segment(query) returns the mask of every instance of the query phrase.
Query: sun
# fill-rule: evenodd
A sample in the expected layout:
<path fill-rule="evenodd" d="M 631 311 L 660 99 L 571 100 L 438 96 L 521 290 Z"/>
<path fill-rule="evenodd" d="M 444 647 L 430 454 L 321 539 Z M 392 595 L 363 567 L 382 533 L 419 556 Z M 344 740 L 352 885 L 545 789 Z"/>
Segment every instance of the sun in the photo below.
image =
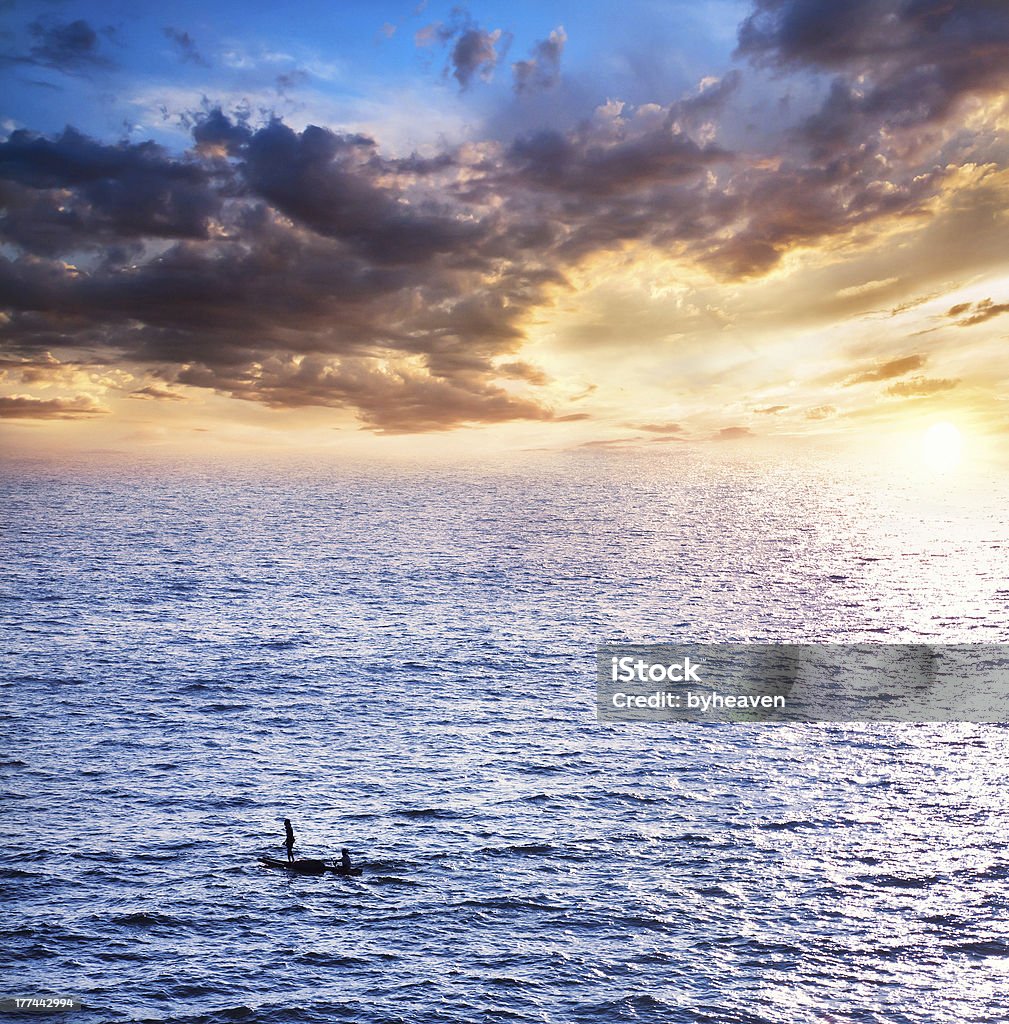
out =
<path fill-rule="evenodd" d="M 951 423 L 943 421 L 935 423 L 926 429 L 922 437 L 921 454 L 924 464 L 932 469 L 942 471 L 955 468 L 961 461 L 963 445 L 963 440 L 960 430 Z"/>

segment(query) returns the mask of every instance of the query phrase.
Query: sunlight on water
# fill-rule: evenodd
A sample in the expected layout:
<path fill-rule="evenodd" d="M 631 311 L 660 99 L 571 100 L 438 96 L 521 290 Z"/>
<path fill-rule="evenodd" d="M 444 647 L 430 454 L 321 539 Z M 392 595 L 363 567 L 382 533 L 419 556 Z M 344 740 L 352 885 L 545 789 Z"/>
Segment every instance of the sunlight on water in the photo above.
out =
<path fill-rule="evenodd" d="M 714 465 L 689 454 L 660 460 L 597 453 L 475 468 L 390 470 L 337 467 L 39 467 L 3 477 L 7 564 L 1 581 L 9 647 L 1 676 L 8 729 L 1 773 L 11 824 L 0 870 L 5 895 L 4 944 L 21 984 L 81 995 L 88 1007 L 74 1021 L 426 1021 L 430 1020 L 611 1021 L 992 1021 L 1007 995 L 1007 730 L 981 725 L 744 726 L 598 725 L 593 714 L 596 644 L 680 639 L 1005 641 L 1004 482 L 931 490 L 914 475 L 735 454 Z M 305 856 L 333 856 L 344 844 L 368 866 L 360 879 L 285 877 L 257 866 L 259 854 L 282 855 L 283 817 L 292 817 Z"/>

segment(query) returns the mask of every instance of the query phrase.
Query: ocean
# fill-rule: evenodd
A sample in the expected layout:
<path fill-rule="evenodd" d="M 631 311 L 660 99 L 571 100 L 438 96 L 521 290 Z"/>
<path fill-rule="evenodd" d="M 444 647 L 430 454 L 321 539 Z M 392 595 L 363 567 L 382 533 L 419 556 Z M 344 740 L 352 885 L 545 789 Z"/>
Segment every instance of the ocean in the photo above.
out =
<path fill-rule="evenodd" d="M 993 1022 L 1009 1018 L 1009 732 L 1003 725 L 597 723 L 594 661 L 598 644 L 675 641 L 1002 643 L 1009 632 L 1005 477 L 933 478 L 807 455 L 798 461 L 727 446 L 717 459 L 685 447 L 669 453 L 545 452 L 465 464 L 350 463 L 247 457 L 177 461 L 96 457 L 75 465 L 11 460 L 0 471 L 3 542 L 2 783 L 6 825 L 0 870 L 5 981 L 0 996 L 70 995 L 84 1004 L 59 1018 L 81 1024 L 118 1021 L 409 1024 L 476 1022 L 795 1024 L 802 1022 Z M 365 869 L 360 878 L 292 876 L 260 866 L 260 855 L 283 856 L 283 818 L 292 819 L 302 856 L 333 856 L 344 846 Z"/>

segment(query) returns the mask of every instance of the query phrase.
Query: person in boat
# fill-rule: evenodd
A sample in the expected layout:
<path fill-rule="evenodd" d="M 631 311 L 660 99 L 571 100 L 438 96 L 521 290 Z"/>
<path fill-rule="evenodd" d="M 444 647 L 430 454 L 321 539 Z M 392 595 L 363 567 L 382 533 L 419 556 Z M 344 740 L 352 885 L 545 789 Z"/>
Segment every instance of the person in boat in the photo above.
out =
<path fill-rule="evenodd" d="M 336 863 L 336 869 L 341 874 L 350 874 L 352 868 L 350 855 L 348 848 L 342 848 L 340 861 Z"/>
<path fill-rule="evenodd" d="M 289 819 L 285 818 L 284 823 L 286 833 L 285 844 L 287 851 L 287 857 L 289 862 L 295 861 L 294 852 L 295 837 L 293 828 Z"/>

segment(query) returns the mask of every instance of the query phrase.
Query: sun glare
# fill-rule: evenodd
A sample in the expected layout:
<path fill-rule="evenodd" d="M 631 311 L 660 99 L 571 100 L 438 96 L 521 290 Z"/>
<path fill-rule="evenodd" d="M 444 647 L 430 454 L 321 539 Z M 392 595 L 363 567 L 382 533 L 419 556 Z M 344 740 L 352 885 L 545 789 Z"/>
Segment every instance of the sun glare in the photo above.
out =
<path fill-rule="evenodd" d="M 961 462 L 963 443 L 963 439 L 960 430 L 950 422 L 938 422 L 927 428 L 922 437 L 921 452 L 923 463 L 931 469 L 942 471 L 955 468 Z"/>

